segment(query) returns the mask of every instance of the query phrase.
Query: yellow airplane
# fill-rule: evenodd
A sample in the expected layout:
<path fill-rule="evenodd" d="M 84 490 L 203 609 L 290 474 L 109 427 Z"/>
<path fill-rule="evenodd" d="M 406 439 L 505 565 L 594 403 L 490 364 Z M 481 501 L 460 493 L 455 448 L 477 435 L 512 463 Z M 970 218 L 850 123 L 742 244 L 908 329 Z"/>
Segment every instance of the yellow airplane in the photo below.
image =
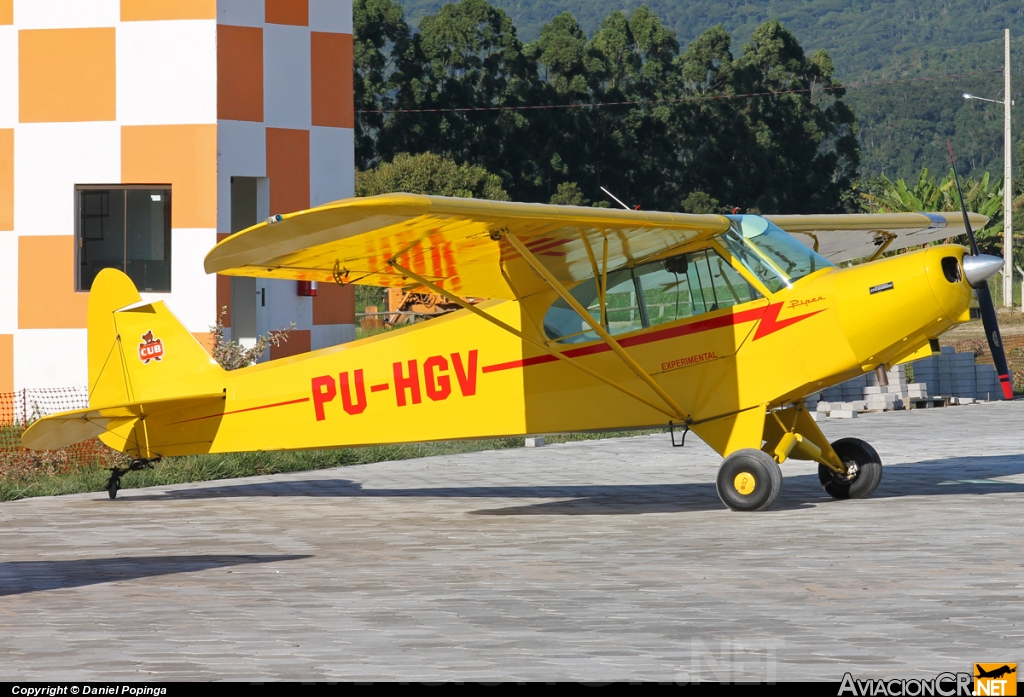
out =
<path fill-rule="evenodd" d="M 242 451 L 337 448 L 375 444 L 670 426 L 693 431 L 724 457 L 716 482 L 723 502 L 734 510 L 765 510 L 777 499 L 782 483 L 780 464 L 790 458 L 817 461 L 823 487 L 835 498 L 865 498 L 877 488 L 882 472 L 878 454 L 864 441 L 848 438 L 830 444 L 803 405 L 804 397 L 843 380 L 935 352 L 942 333 L 971 318 L 972 289 L 1002 267 L 1002 261 L 947 244 L 880 259 L 881 252 L 950 238 L 988 221 L 981 215 L 923 214 L 780 216 L 675 214 L 394 194 L 345 200 L 272 219 L 227 238 L 207 254 L 207 273 L 418 289 L 443 296 L 464 309 L 394 332 L 229 372 L 220 368 L 162 302 L 144 303 L 126 275 L 105 269 L 94 282 L 88 310 L 89 408 L 42 418 L 23 433 L 24 446 L 48 450 L 93 437 L 131 456 L 136 470 L 163 456 Z M 124 470 L 114 470 L 107 491 L 115 497 Z M 835 262 L 872 256 L 869 262 L 842 269 Z M 472 306 L 465 296 L 491 298 Z"/>

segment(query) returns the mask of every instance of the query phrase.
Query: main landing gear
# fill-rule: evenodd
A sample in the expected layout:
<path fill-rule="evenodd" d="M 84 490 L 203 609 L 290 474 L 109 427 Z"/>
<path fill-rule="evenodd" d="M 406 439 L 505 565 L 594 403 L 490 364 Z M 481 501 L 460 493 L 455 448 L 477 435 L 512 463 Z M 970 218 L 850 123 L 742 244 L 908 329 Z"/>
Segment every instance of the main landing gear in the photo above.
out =
<path fill-rule="evenodd" d="M 882 478 L 882 466 L 878 454 L 867 442 L 854 438 L 845 438 L 832 443 L 832 447 L 847 468 L 846 474 L 841 474 L 824 465 L 819 464 L 818 472 L 819 480 L 826 492 L 836 499 L 857 499 L 869 497 L 877 488 Z"/>
<path fill-rule="evenodd" d="M 724 459 L 718 474 L 716 484 L 718 493 L 723 503 L 731 509 L 738 511 L 756 511 L 768 509 L 775 503 L 781 491 L 783 478 L 780 466 L 773 456 L 761 450 L 748 448 L 735 451 Z M 845 438 L 830 444 L 846 468 L 843 474 L 824 464 L 819 464 L 818 471 L 819 480 L 827 493 L 836 499 L 865 498 L 871 495 L 879 485 L 882 475 L 882 465 L 876 451 L 866 442 L 853 438 Z"/>
<path fill-rule="evenodd" d="M 161 458 L 154 458 L 152 459 L 138 459 L 132 460 L 128 467 L 122 468 L 115 467 L 110 470 L 111 474 L 105 487 L 108 493 L 110 499 L 115 499 L 120 488 L 121 478 L 126 473 L 150 468 Z"/>
<path fill-rule="evenodd" d="M 716 485 L 719 496 L 725 505 L 733 510 L 742 511 L 755 511 L 767 509 L 775 502 L 781 491 L 783 478 L 780 466 L 768 453 L 751 448 L 736 451 L 725 458 L 718 473 Z"/>

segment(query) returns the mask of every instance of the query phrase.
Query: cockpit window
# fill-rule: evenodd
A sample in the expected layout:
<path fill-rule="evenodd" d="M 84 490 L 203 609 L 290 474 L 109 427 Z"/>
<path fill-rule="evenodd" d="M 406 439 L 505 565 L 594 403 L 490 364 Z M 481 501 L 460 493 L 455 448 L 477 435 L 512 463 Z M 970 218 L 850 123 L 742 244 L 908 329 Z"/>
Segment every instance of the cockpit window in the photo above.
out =
<path fill-rule="evenodd" d="M 731 230 L 718 237 L 719 241 L 752 273 L 773 293 L 799 279 L 823 268 L 834 267 L 832 263 L 791 236 L 763 217 L 752 215 L 729 216 L 732 221 Z"/>
<path fill-rule="evenodd" d="M 605 328 L 612 336 L 725 308 L 759 298 L 760 294 L 712 248 L 643 264 L 632 269 L 621 269 L 608 274 L 608 285 Z M 549 309 L 544 318 L 544 329 L 547 336 L 562 343 L 581 343 L 599 339 L 587 324 L 560 297 Z M 573 288 L 570 293 L 598 321 L 602 321 L 596 281 L 589 278 Z"/>

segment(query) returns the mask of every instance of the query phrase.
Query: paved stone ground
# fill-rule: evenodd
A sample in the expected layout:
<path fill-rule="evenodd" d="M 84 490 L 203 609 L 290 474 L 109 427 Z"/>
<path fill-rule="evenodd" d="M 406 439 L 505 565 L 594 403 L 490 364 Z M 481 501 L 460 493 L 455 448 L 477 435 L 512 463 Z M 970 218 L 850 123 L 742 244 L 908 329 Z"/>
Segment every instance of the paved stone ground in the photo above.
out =
<path fill-rule="evenodd" d="M 887 465 L 879 492 L 870 500 L 835 502 L 824 495 L 807 463 L 787 463 L 784 493 L 772 512 L 739 515 L 722 508 L 714 489 L 718 458 L 694 437 L 684 450 L 669 447 L 667 435 L 586 442 L 122 492 L 114 503 L 101 493 L 0 503 L 0 680 L 263 679 L 550 680 L 839 679 L 846 670 L 858 677 L 926 677 L 942 670 L 969 670 L 972 661 L 1024 661 L 1024 612 L 1020 515 L 1024 486 L 1024 401 L 879 415 L 823 424 L 831 438 L 856 435 L 873 443 Z"/>

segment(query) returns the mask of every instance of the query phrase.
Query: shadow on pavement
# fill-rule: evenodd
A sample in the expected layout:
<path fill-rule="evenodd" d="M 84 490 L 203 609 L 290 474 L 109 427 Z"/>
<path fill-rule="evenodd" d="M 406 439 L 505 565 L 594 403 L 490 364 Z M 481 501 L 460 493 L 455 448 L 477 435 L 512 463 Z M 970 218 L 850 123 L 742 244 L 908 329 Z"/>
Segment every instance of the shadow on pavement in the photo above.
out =
<path fill-rule="evenodd" d="M 0 597 L 33 592 L 77 587 L 109 582 L 234 566 L 246 564 L 259 564 L 308 558 L 311 555 L 186 555 L 180 556 L 115 557 L 48 561 L 22 561 L 0 562 Z"/>
<path fill-rule="evenodd" d="M 481 515 L 610 515 L 724 510 L 713 482 L 666 484 L 479 486 L 387 488 L 364 488 L 360 482 L 345 479 L 319 478 L 300 480 L 290 478 L 278 481 L 251 483 L 221 483 L 211 486 L 134 495 L 127 489 L 123 502 L 243 497 L 434 498 L 547 499 L 557 500 L 472 512 Z M 1024 483 L 1006 482 L 993 478 L 1024 474 L 1024 455 L 963 457 L 886 466 L 880 487 L 872 498 L 896 498 L 914 496 L 980 495 L 996 493 L 1024 493 Z M 782 494 L 772 511 L 806 508 L 833 501 L 821 488 L 816 473 L 785 476 Z"/>

